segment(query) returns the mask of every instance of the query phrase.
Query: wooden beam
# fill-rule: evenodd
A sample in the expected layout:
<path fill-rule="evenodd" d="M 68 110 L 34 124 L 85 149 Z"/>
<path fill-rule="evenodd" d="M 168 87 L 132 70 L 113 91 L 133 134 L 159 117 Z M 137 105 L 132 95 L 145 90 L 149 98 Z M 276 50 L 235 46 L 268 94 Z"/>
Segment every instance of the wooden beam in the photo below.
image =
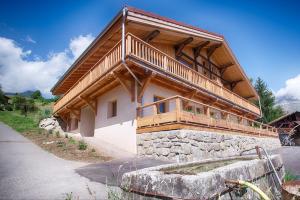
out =
<path fill-rule="evenodd" d="M 143 95 L 146 89 L 151 81 L 151 80 L 154 76 L 154 75 L 151 71 L 150 74 L 144 79 L 143 79 L 141 88 L 140 89 L 137 100 L 140 104 L 141 103 Z"/>
<path fill-rule="evenodd" d="M 207 56 L 208 60 L 209 59 L 215 51 L 216 49 L 222 46 L 222 43 L 217 43 L 219 44 L 210 45 L 212 46 L 208 47 L 207 52 L 206 50 Z"/>
<path fill-rule="evenodd" d="M 190 99 L 191 99 L 197 94 L 197 90 L 192 90 L 192 91 L 185 94 L 182 96 Z"/>
<path fill-rule="evenodd" d="M 192 58 L 188 55 L 186 53 L 182 52 L 181 55 L 182 56 L 186 57 L 187 58 L 193 62 L 197 65 L 207 70 L 212 74 L 218 77 L 225 82 L 226 82 L 230 83 L 228 81 L 223 78 L 219 75 L 214 72 L 209 68 L 208 68 L 205 66 L 201 64 L 196 60 Z M 206 60 L 213 65 L 218 68 L 219 68 L 219 67 L 206 58 L 204 59 Z M 198 55 L 201 56 L 203 55 Z"/>
<path fill-rule="evenodd" d="M 88 98 L 84 98 L 83 96 L 80 96 L 80 100 L 81 99 L 91 108 L 95 115 L 97 115 L 97 105 L 96 107 L 97 103 L 97 100 L 96 99 L 92 100 Z"/>
<path fill-rule="evenodd" d="M 135 92 L 134 85 L 135 87 L 135 82 L 132 78 L 130 81 L 131 85 L 128 85 L 126 82 L 127 78 L 125 76 L 115 72 L 113 72 L 113 74 L 115 77 L 120 83 L 129 94 L 131 96 L 131 100 L 132 102 L 135 101 Z"/>
<path fill-rule="evenodd" d="M 233 90 L 236 86 L 237 84 L 244 81 L 243 79 L 239 79 L 241 80 L 234 81 L 227 83 L 225 83 L 225 85 L 229 85 L 231 90 Z"/>
<path fill-rule="evenodd" d="M 222 77 L 226 70 L 230 67 L 234 65 L 233 63 L 227 63 L 223 65 L 218 66 L 220 67 L 220 71 L 221 77 Z"/>
<path fill-rule="evenodd" d="M 246 100 L 256 97 L 253 95 L 249 95 L 251 96 L 243 97 L 246 99 L 248 99 Z"/>
<path fill-rule="evenodd" d="M 195 59 L 198 57 L 202 49 L 210 43 L 210 41 L 205 41 L 201 42 L 195 49 L 194 47 L 194 55 Z"/>
<path fill-rule="evenodd" d="M 144 41 L 148 43 L 150 42 L 161 33 L 160 32 L 159 30 L 155 30 L 151 32 L 145 37 Z"/>
<path fill-rule="evenodd" d="M 193 39 L 194 38 L 190 37 L 186 39 L 180 43 L 175 46 L 175 55 L 177 56 L 181 56 L 182 51 L 184 47 L 193 41 Z"/>
<path fill-rule="evenodd" d="M 115 72 L 113 72 L 113 74 L 115 77 L 124 88 L 131 96 L 131 89 L 127 84 L 125 80 L 122 75 L 119 74 Z"/>

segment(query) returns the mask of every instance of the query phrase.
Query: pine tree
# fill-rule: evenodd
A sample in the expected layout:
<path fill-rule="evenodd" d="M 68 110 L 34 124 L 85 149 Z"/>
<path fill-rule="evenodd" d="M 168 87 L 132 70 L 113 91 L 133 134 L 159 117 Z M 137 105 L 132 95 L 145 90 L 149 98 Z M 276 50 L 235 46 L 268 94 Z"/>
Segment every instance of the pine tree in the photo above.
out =
<path fill-rule="evenodd" d="M 0 104 L 5 104 L 6 103 L 3 91 L 2 92 L 2 88 L 0 84 Z"/>
<path fill-rule="evenodd" d="M 275 104 L 275 97 L 273 93 L 268 88 L 267 84 L 259 77 L 258 78 L 256 81 L 254 86 L 256 90 L 260 97 L 260 101 L 262 113 L 262 117 L 260 120 L 261 122 L 266 123 L 270 122 L 275 119 L 276 119 L 284 114 L 284 112 L 281 106 Z M 258 107 L 259 105 L 259 101 L 256 101 L 255 103 Z"/>

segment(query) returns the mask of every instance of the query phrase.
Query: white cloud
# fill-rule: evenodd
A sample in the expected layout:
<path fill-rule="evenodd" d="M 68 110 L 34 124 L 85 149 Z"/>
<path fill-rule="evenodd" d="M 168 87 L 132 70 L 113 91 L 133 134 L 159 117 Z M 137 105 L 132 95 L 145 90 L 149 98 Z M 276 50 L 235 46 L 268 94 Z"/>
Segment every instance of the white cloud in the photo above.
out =
<path fill-rule="evenodd" d="M 31 59 L 27 58 L 31 55 L 31 50 L 25 50 L 18 45 L 15 41 L 4 37 L 0 37 L 0 83 L 4 91 L 9 92 L 22 92 L 28 90 L 35 90 L 39 89 L 45 96 L 50 96 L 50 90 L 59 78 L 68 68 L 86 47 L 91 43 L 94 38 L 90 34 L 85 36 L 81 35 L 72 39 L 71 40 L 68 48 L 61 52 L 49 53 L 46 59 Z"/>
<path fill-rule="evenodd" d="M 36 41 L 32 39 L 28 34 L 25 39 L 25 41 L 29 42 L 30 43 L 36 44 Z"/>
<path fill-rule="evenodd" d="M 285 82 L 285 86 L 277 91 L 275 94 L 278 104 L 282 105 L 288 112 L 291 112 L 300 109 L 300 74 L 295 77 L 290 79 L 289 79 Z"/>
<path fill-rule="evenodd" d="M 83 36 L 81 35 L 72 39 L 71 40 L 69 47 L 75 57 L 75 58 L 79 57 L 91 42 L 94 38 L 91 34 L 87 34 L 89 35 Z"/>

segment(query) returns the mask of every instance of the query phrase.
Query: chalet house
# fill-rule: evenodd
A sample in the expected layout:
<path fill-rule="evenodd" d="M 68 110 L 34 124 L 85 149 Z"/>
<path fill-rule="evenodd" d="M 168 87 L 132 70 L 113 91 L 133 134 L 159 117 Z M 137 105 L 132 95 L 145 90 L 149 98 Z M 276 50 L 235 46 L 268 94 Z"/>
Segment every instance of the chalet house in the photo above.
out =
<path fill-rule="evenodd" d="M 295 111 L 295 112 L 290 113 L 283 116 L 269 123 L 269 125 L 274 126 L 278 131 L 279 137 L 283 145 L 295 145 L 300 146 L 300 113 L 299 111 Z"/>
<path fill-rule="evenodd" d="M 253 104 L 259 97 L 223 36 L 131 7 L 124 7 L 105 28 L 79 58 L 73 64 L 51 90 L 54 95 L 59 95 L 60 99 L 54 104 L 54 114 L 64 120 L 67 124 L 67 131 L 79 132 L 82 136 L 100 138 L 104 141 L 132 153 L 138 153 L 137 138 L 142 134 L 178 130 L 210 131 L 215 133 L 266 138 L 277 138 L 276 128 L 254 121 L 261 116 L 260 108 Z"/>

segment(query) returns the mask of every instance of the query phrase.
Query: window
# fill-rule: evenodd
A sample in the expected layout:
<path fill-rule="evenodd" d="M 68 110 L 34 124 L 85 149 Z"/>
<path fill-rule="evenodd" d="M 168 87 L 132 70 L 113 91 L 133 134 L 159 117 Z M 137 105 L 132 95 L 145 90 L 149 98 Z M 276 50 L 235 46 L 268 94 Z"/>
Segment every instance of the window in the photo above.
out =
<path fill-rule="evenodd" d="M 109 118 L 117 116 L 117 101 L 115 100 L 113 101 L 108 102 L 108 105 L 107 118 Z"/>
<path fill-rule="evenodd" d="M 166 102 L 162 102 L 164 103 L 160 103 L 158 106 L 157 111 L 159 113 L 163 113 L 167 112 L 167 103 Z M 165 99 L 162 97 L 156 96 L 155 95 L 153 100 L 154 102 L 159 101 Z"/>

